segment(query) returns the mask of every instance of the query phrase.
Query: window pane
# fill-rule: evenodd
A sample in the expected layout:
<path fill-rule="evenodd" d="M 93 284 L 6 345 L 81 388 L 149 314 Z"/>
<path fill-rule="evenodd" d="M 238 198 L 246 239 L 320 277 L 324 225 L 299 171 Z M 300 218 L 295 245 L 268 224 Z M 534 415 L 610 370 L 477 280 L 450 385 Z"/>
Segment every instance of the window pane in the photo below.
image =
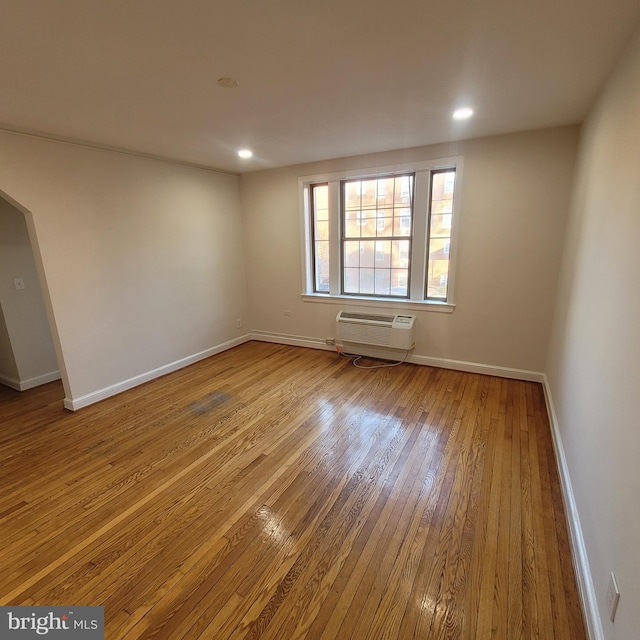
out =
<path fill-rule="evenodd" d="M 449 238 L 451 234 L 451 214 L 432 215 L 431 221 L 430 234 L 430 238 L 441 237 Z"/>
<path fill-rule="evenodd" d="M 315 237 L 316 241 L 324 241 L 328 240 L 329 234 L 329 225 L 328 221 L 323 221 L 317 220 L 315 228 Z"/>
<path fill-rule="evenodd" d="M 374 282 L 375 284 L 375 276 L 374 269 L 366 268 L 360 268 L 360 287 L 359 294 L 373 294 L 375 291 Z"/>
<path fill-rule="evenodd" d="M 347 220 L 345 228 L 345 238 L 356 238 L 360 236 L 361 226 L 359 220 Z"/>
<path fill-rule="evenodd" d="M 435 239 L 429 242 L 429 261 L 441 262 L 448 261 L 450 244 L 449 240 L 445 239 Z"/>
<path fill-rule="evenodd" d="M 436 239 L 429 243 L 429 264 L 427 292 L 429 298 L 446 299 L 449 267 L 449 240 Z"/>
<path fill-rule="evenodd" d="M 360 268 L 373 268 L 375 264 L 375 242 L 371 241 L 364 241 L 360 243 Z"/>
<path fill-rule="evenodd" d="M 314 189 L 315 207 L 317 214 L 315 219 L 322 220 L 328 220 L 328 187 L 324 185 L 322 186 L 316 186 Z"/>
<path fill-rule="evenodd" d="M 408 269 L 391 269 L 391 289 L 392 295 L 406 297 L 408 294 Z"/>
<path fill-rule="evenodd" d="M 383 218 L 379 220 L 378 219 L 377 234 L 378 237 L 389 237 L 393 235 L 393 218 Z"/>
<path fill-rule="evenodd" d="M 455 171 L 439 172 L 433 174 L 432 193 L 432 214 L 451 213 L 452 209 L 454 193 L 455 175 Z"/>
<path fill-rule="evenodd" d="M 315 252 L 317 257 L 316 264 L 316 273 L 315 290 L 319 292 L 329 292 L 329 242 L 325 241 L 315 242 Z"/>
<path fill-rule="evenodd" d="M 377 220 L 375 218 L 371 218 L 366 220 L 364 225 L 361 229 L 361 233 L 363 237 L 376 237 L 377 224 Z"/>
<path fill-rule="evenodd" d="M 391 241 L 377 241 L 375 244 L 375 266 L 377 269 L 382 268 L 388 269 L 391 265 Z"/>
<path fill-rule="evenodd" d="M 393 205 L 394 197 L 394 187 L 395 179 L 391 177 L 384 179 L 379 179 L 377 182 L 377 204 L 378 208 L 382 207 L 391 206 Z"/>
<path fill-rule="evenodd" d="M 393 233 L 393 218 L 386 215 L 389 212 L 382 211 L 378 211 L 378 216 L 376 222 L 377 237 L 391 236 Z"/>
<path fill-rule="evenodd" d="M 407 236 L 411 235 L 411 218 L 406 216 L 394 218 L 394 236 Z"/>
<path fill-rule="evenodd" d="M 413 176 L 397 176 L 395 179 L 395 191 L 394 202 L 397 204 L 404 204 L 409 205 L 411 198 L 411 193 L 413 186 Z"/>
<path fill-rule="evenodd" d="M 353 181 L 344 183 L 344 196 L 345 210 L 356 209 L 360 209 L 361 198 L 360 197 L 360 181 Z"/>
<path fill-rule="evenodd" d="M 375 269 L 375 295 L 391 295 L 391 271 L 388 269 Z"/>
<path fill-rule="evenodd" d="M 344 244 L 344 263 L 345 267 L 351 267 L 356 268 L 360 266 L 360 241 L 346 241 Z"/>
<path fill-rule="evenodd" d="M 359 293 L 359 268 L 344 268 L 344 293 Z"/>
<path fill-rule="evenodd" d="M 392 241 L 392 254 L 391 265 L 395 268 L 399 268 L 408 269 L 409 263 L 409 250 L 410 248 L 408 240 Z"/>
<path fill-rule="evenodd" d="M 377 179 L 361 180 L 362 190 L 361 194 L 362 202 L 362 209 L 368 208 L 370 209 L 376 207 L 377 197 Z"/>

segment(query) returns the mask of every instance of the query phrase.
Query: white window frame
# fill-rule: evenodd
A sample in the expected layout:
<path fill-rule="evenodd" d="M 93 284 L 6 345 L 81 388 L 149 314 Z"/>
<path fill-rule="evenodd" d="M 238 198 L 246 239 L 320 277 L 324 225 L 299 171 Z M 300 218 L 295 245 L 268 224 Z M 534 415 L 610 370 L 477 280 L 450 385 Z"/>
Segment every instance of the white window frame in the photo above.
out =
<path fill-rule="evenodd" d="M 463 158 L 458 156 L 427 161 L 304 176 L 298 178 L 300 220 L 302 281 L 304 288 L 301 296 L 304 301 L 343 304 L 347 301 L 350 305 L 383 307 L 404 309 L 411 308 L 451 313 L 455 307 L 455 273 L 461 205 Z M 412 246 L 409 298 L 396 298 L 369 296 L 354 296 L 341 294 L 340 187 L 342 180 L 380 178 L 397 173 L 415 173 L 415 188 Z M 428 251 L 427 245 L 431 171 L 454 168 L 456 172 L 450 248 L 447 298 L 447 302 L 425 299 L 426 289 Z M 313 252 L 311 242 L 312 236 L 309 193 L 311 184 L 328 183 L 330 288 L 329 293 L 315 293 L 313 285 Z"/>

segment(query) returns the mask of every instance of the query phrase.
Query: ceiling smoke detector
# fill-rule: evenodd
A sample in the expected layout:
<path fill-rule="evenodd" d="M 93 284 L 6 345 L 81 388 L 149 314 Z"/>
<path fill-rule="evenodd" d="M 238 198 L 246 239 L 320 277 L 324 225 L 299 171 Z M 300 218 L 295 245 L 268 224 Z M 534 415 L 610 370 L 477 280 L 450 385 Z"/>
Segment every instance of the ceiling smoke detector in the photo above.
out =
<path fill-rule="evenodd" d="M 228 89 L 238 88 L 239 84 L 235 79 L 228 77 L 222 77 L 217 80 L 217 84 L 221 87 Z"/>

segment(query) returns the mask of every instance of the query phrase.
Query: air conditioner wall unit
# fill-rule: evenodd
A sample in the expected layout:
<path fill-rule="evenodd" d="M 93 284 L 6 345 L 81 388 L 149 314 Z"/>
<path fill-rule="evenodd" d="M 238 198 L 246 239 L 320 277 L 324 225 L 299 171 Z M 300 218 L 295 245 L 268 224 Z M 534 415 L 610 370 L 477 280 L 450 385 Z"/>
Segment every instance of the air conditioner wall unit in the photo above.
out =
<path fill-rule="evenodd" d="M 336 318 L 336 341 L 340 344 L 348 343 L 350 345 L 366 345 L 398 350 L 409 350 L 414 348 L 414 334 L 415 316 L 407 315 L 389 315 L 340 311 Z"/>

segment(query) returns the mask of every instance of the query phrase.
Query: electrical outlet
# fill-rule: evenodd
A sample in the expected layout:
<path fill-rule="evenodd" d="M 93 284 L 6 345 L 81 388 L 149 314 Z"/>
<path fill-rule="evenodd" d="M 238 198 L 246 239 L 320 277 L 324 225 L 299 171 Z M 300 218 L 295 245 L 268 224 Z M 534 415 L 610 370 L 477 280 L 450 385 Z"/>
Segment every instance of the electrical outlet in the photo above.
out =
<path fill-rule="evenodd" d="M 239 317 L 236 321 L 236 328 L 239 329 L 242 327 L 242 322 L 240 318 Z"/>
<path fill-rule="evenodd" d="M 24 279 L 19 277 L 18 278 L 14 278 L 14 286 L 16 290 L 21 290 L 25 288 Z"/>
<path fill-rule="evenodd" d="M 289 315 L 290 317 L 290 311 L 289 309 L 285 309 L 284 311 L 283 309 L 283 315 L 288 317 Z"/>
<path fill-rule="evenodd" d="M 335 346 L 335 338 L 326 338 L 325 343 L 330 346 Z"/>
<path fill-rule="evenodd" d="M 620 593 L 615 575 L 612 571 L 610 578 L 609 584 L 606 595 L 606 603 L 609 616 L 611 622 L 614 622 L 617 608 L 619 601 Z"/>

